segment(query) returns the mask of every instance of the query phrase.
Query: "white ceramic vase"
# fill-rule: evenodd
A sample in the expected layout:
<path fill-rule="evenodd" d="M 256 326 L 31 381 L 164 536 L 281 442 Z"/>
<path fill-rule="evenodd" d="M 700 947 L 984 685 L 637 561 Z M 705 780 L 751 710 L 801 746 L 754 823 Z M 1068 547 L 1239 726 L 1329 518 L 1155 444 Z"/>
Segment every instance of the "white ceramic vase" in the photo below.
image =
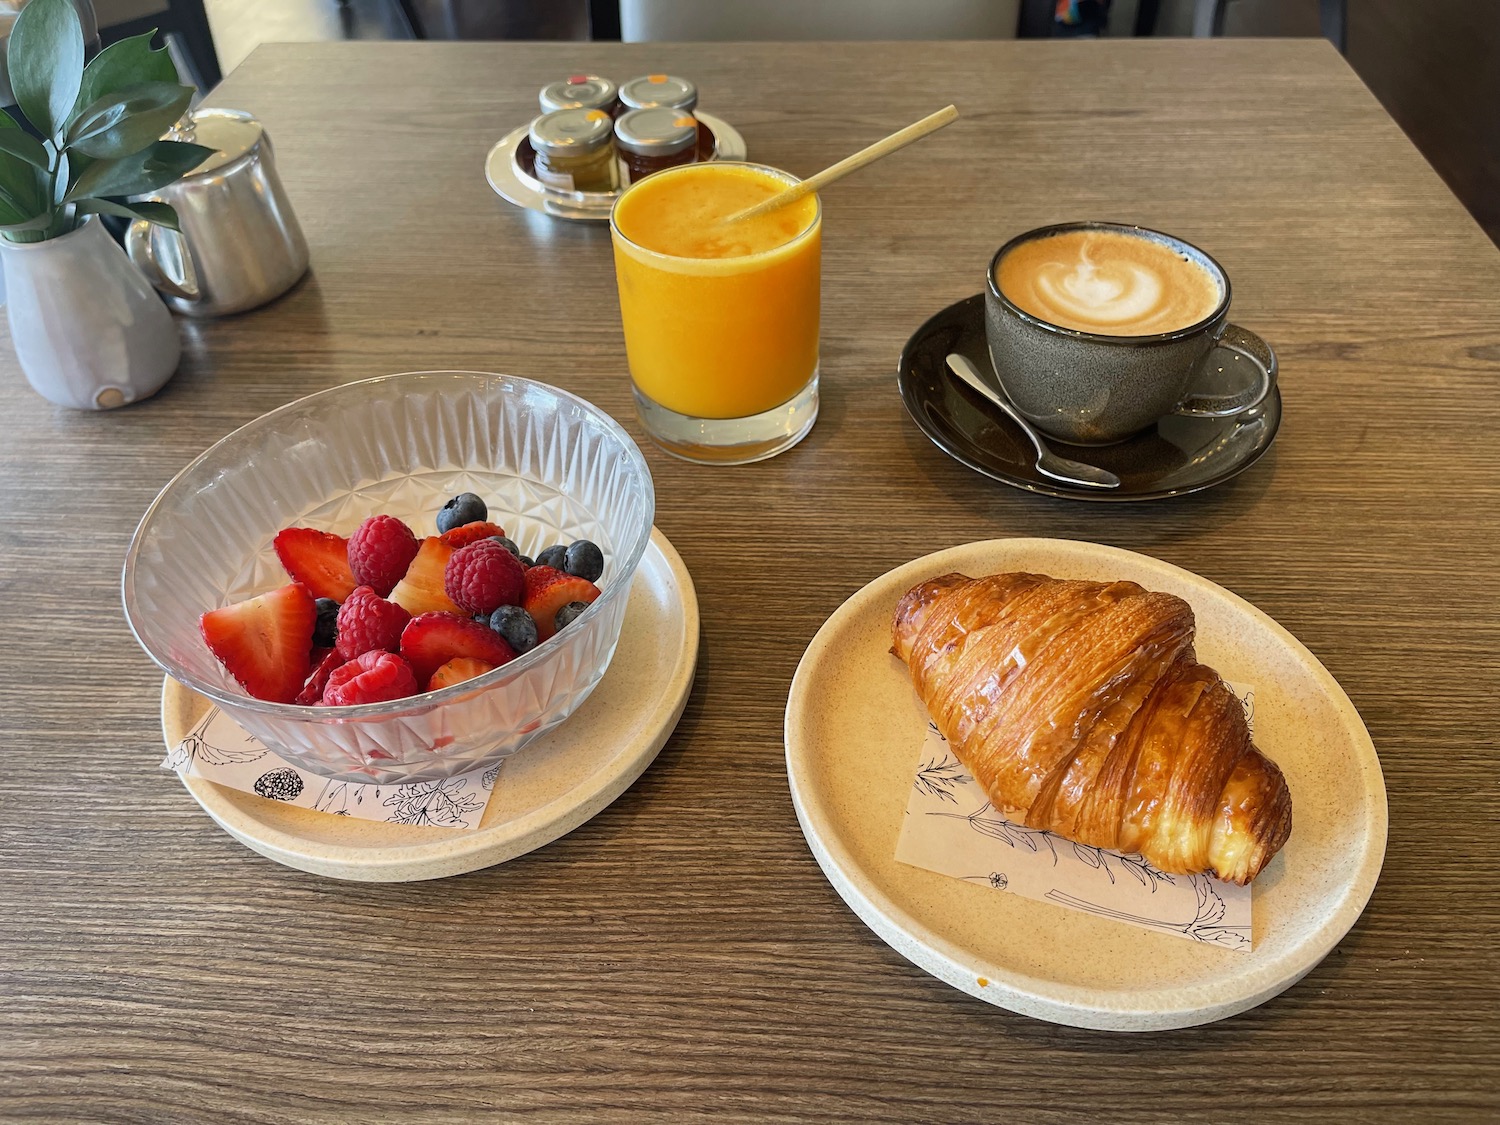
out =
<path fill-rule="evenodd" d="M 71 233 L 40 242 L 20 244 L 0 239 L 11 337 L 23 371 L 33 388 L 50 402 L 77 409 L 108 410 L 150 397 L 170 379 L 180 360 L 181 342 L 177 326 L 157 294 L 96 218 L 91 217 Z"/>

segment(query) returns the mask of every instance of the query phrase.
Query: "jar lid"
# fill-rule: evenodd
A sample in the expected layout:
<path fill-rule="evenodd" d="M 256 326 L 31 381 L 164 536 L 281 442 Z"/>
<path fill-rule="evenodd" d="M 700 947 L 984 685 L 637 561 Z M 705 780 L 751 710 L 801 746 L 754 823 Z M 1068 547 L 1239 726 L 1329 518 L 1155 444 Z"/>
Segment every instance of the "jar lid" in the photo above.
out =
<path fill-rule="evenodd" d="M 264 126 L 252 115 L 243 111 L 214 108 L 203 108 L 188 112 L 168 133 L 167 139 L 199 144 L 215 150 L 185 175 L 191 176 L 212 172 L 236 160 L 257 147 L 264 136 Z"/>
<path fill-rule="evenodd" d="M 675 154 L 695 145 L 697 138 L 697 122 L 692 115 L 680 109 L 662 106 L 626 111 L 615 123 L 616 138 L 620 148 L 628 152 L 647 155 L 664 155 Z"/>
<path fill-rule="evenodd" d="M 623 84 L 619 90 L 620 100 L 629 108 L 648 108 L 658 106 L 666 106 L 687 110 L 695 109 L 698 99 L 697 85 L 686 79 L 662 74 L 653 74 L 633 79 Z"/>
<path fill-rule="evenodd" d="M 534 120 L 530 126 L 529 137 L 534 150 L 548 156 L 589 153 L 600 149 L 610 141 L 612 136 L 612 121 L 608 113 L 598 109 L 564 109 L 542 115 Z"/>
<path fill-rule="evenodd" d="M 616 84 L 606 78 L 593 75 L 575 75 L 545 86 L 538 97 L 543 113 L 562 109 L 577 108 L 590 109 L 594 108 L 607 109 L 616 100 L 617 90 Z"/>

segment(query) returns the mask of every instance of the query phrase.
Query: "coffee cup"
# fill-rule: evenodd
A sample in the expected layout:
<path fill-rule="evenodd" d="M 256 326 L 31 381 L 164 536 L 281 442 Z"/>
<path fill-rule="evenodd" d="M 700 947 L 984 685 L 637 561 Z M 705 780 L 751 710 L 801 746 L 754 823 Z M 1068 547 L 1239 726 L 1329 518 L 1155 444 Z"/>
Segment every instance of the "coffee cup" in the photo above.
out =
<path fill-rule="evenodd" d="M 999 388 L 1035 427 L 1066 444 L 1099 445 L 1122 441 L 1169 415 L 1222 418 L 1257 410 L 1275 387 L 1277 365 L 1273 351 L 1259 336 L 1229 322 L 1230 282 L 1222 267 L 1204 251 L 1172 235 L 1125 224 L 1086 222 L 1052 225 L 1022 234 L 1003 245 L 991 261 L 986 288 L 986 336 Z M 1231 357 L 1216 373 L 1208 370 L 1214 354 Z"/>

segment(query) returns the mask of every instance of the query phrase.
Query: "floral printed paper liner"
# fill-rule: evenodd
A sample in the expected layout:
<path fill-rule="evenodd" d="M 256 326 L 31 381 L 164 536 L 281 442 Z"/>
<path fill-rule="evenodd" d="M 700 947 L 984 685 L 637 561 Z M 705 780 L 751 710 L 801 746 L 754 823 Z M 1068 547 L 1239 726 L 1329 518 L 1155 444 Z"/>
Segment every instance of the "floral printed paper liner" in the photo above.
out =
<path fill-rule="evenodd" d="M 1091 847 L 1006 819 L 995 810 L 979 785 L 957 759 L 934 724 L 928 722 L 896 851 L 899 862 L 1131 925 L 1241 952 L 1251 950 L 1251 885 L 1242 887 L 1201 875 L 1170 875 L 1157 870 L 1139 856 Z M 1244 704 L 1253 723 L 1253 689 L 1231 683 Z"/>
<path fill-rule="evenodd" d="M 404 825 L 472 830 L 479 827 L 500 769 L 500 764 L 443 780 L 393 785 L 377 785 L 333 780 L 301 770 L 278 756 L 214 705 L 166 757 L 161 767 L 289 805 L 329 814 Z"/>

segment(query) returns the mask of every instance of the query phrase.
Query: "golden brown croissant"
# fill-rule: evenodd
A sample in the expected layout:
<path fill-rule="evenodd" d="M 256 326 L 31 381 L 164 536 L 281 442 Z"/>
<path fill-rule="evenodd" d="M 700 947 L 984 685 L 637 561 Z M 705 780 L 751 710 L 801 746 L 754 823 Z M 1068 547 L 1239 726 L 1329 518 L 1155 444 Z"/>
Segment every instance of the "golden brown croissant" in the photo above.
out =
<path fill-rule="evenodd" d="M 1140 855 L 1164 873 L 1211 875 L 1243 885 L 1255 877 L 1285 843 L 1291 830 L 1291 800 L 1282 772 L 1252 744 L 1242 705 L 1214 670 L 1195 661 L 1193 610 L 1183 599 L 1126 582 L 1071 581 L 1024 573 L 1004 573 L 976 579 L 953 573 L 915 586 L 902 599 L 895 614 L 893 653 L 905 661 L 934 722 L 997 809 L 1080 843 Z"/>

